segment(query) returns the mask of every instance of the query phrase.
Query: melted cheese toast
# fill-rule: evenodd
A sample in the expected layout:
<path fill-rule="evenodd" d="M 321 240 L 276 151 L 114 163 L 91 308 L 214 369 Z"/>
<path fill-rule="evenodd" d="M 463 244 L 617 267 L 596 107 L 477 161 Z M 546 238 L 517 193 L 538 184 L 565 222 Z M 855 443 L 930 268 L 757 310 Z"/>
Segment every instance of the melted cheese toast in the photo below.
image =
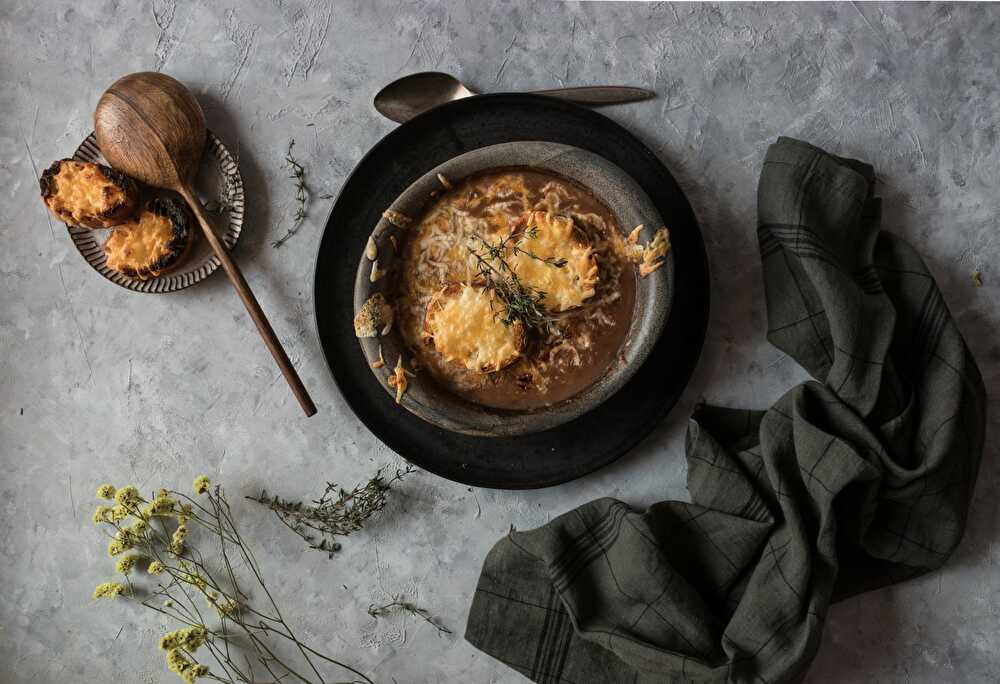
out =
<path fill-rule="evenodd" d="M 138 204 L 139 191 L 135 182 L 128 176 L 103 165 L 66 159 L 54 162 L 43 174 L 39 182 L 43 201 L 58 219 L 69 225 L 91 228 L 106 228 L 119 224 L 135 211 Z"/>
<path fill-rule="evenodd" d="M 149 202 L 138 216 L 113 229 L 104 246 L 108 267 L 133 278 L 144 280 L 154 277 L 179 264 L 189 251 L 194 236 L 189 215 L 185 206 L 174 199 L 160 198 Z"/>
<path fill-rule="evenodd" d="M 489 373 L 501 370 L 512 363 L 522 355 L 526 344 L 525 328 L 519 320 L 505 326 L 493 309 L 504 306 L 495 300 L 492 292 L 481 287 L 464 283 L 451 283 L 440 289 L 432 298 L 427 307 L 424 329 L 427 337 L 438 353 L 451 362 L 457 363 L 474 372 Z"/>
<path fill-rule="evenodd" d="M 545 293 L 545 306 L 550 312 L 561 312 L 579 307 L 594 294 L 598 279 L 598 266 L 592 247 L 576 230 L 573 219 L 552 212 L 542 211 L 532 211 L 520 219 L 514 231 L 521 234 L 507 261 L 524 284 Z M 553 264 L 565 260 L 561 267 Z"/>

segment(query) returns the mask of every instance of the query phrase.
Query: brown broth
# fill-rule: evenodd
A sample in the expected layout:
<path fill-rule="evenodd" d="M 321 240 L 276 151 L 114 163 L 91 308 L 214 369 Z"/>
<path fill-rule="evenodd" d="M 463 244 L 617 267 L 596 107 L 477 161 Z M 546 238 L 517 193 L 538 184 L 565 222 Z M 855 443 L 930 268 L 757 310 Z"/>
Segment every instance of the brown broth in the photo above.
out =
<path fill-rule="evenodd" d="M 421 371 L 417 380 L 429 374 L 439 384 L 467 400 L 491 407 L 515 410 L 537 410 L 570 398 L 598 381 L 616 361 L 628 331 L 635 303 L 636 271 L 624 258 L 622 230 L 611 210 L 585 187 L 552 173 L 514 167 L 468 177 L 437 198 L 411 230 L 403 250 L 398 279 L 398 311 L 401 333 Z M 579 308 L 557 315 L 555 325 L 563 336 L 551 335 L 545 340 L 534 334 L 523 357 L 503 370 L 489 374 L 475 373 L 444 359 L 421 334 L 427 301 L 445 282 L 468 279 L 469 273 L 462 226 L 474 224 L 476 232 L 494 236 L 507 229 L 507 225 L 527 210 L 549 210 L 571 216 L 595 249 L 600 277 L 595 294 Z"/>

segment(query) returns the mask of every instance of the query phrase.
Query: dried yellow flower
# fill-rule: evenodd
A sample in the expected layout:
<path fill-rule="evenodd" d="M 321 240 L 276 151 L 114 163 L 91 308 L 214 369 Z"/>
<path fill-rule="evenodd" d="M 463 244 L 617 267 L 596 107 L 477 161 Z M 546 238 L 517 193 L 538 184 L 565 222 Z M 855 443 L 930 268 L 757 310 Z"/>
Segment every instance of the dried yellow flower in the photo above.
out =
<path fill-rule="evenodd" d="M 99 505 L 95 509 L 92 520 L 95 524 L 98 524 L 110 521 L 110 517 L 112 510 L 109 506 Z"/>
<path fill-rule="evenodd" d="M 124 549 L 129 549 L 134 547 L 138 543 L 139 539 L 133 532 L 131 528 L 125 527 L 120 527 L 116 533 L 114 538 L 121 543 Z"/>
<path fill-rule="evenodd" d="M 189 653 L 193 653 L 205 643 L 208 633 L 205 627 L 200 625 L 195 625 L 166 633 L 161 637 L 159 645 L 162 650 L 168 651 L 168 666 L 171 657 L 169 651 L 176 649 L 182 649 Z"/>
<path fill-rule="evenodd" d="M 120 554 L 126 550 L 126 548 L 120 540 L 116 539 L 109 543 L 108 550 L 108 554 L 110 557 L 114 557 Z"/>
<path fill-rule="evenodd" d="M 134 506 L 141 501 L 139 490 L 133 485 L 129 485 L 120 489 L 115 493 L 114 498 L 117 504 L 124 506 Z"/>
<path fill-rule="evenodd" d="M 187 659 L 180 648 L 169 648 L 166 658 L 168 668 L 179 675 L 193 665 L 191 661 Z M 163 640 L 161 640 L 161 649 L 163 646 Z"/>
<path fill-rule="evenodd" d="M 177 521 L 179 525 L 186 525 L 190 520 L 193 514 L 193 506 L 190 504 L 184 504 L 180 506 L 179 512 L 176 517 Z"/>
<path fill-rule="evenodd" d="M 187 535 L 187 526 L 181 523 L 175 530 L 172 535 L 169 548 L 172 553 L 178 556 L 182 554 L 184 550 L 184 541 Z"/>
<path fill-rule="evenodd" d="M 216 609 L 221 617 L 229 617 L 236 611 L 237 605 L 235 599 L 227 597 L 224 601 L 212 601 L 212 604 Z"/>
<path fill-rule="evenodd" d="M 110 514 L 111 520 L 116 522 L 123 520 L 129 516 L 129 511 L 127 507 L 123 505 L 119 504 L 113 507 Z"/>
<path fill-rule="evenodd" d="M 182 675 L 182 677 L 186 684 L 192 684 L 196 679 L 204 677 L 209 674 L 209 670 L 208 665 L 201 663 L 195 665 Z"/>
<path fill-rule="evenodd" d="M 204 475 L 198 475 L 193 482 L 193 487 L 196 494 L 204 494 L 209 490 L 211 483 L 208 477 Z"/>
<path fill-rule="evenodd" d="M 154 560 L 148 565 L 147 570 L 148 574 L 157 575 L 161 574 L 167 569 L 162 562 Z"/>
<path fill-rule="evenodd" d="M 129 575 L 137 563 L 141 558 L 140 556 L 134 554 L 126 556 L 119 559 L 116 565 L 116 570 L 124 575 Z"/>
<path fill-rule="evenodd" d="M 147 531 L 148 527 L 148 523 L 143 519 L 138 519 L 133 522 L 130 528 L 129 528 L 133 535 L 140 537 Z"/>
<path fill-rule="evenodd" d="M 208 633 L 205 627 L 198 625 L 179 630 L 183 633 L 181 637 L 181 646 L 188 652 L 193 653 L 205 643 Z"/>
<path fill-rule="evenodd" d="M 126 587 L 124 584 L 117 582 L 105 582 L 100 584 L 94 589 L 93 598 L 97 599 L 104 598 L 115 598 L 126 592 Z"/>
<path fill-rule="evenodd" d="M 97 498 L 109 500 L 114 499 L 116 492 L 116 488 L 111 484 L 104 483 L 100 485 L 97 490 Z"/>
<path fill-rule="evenodd" d="M 160 516 L 167 516 L 174 513 L 174 508 L 177 502 L 162 492 L 166 491 L 161 489 L 161 493 L 156 497 L 153 502 L 148 505 L 142 510 L 145 517 Z"/>

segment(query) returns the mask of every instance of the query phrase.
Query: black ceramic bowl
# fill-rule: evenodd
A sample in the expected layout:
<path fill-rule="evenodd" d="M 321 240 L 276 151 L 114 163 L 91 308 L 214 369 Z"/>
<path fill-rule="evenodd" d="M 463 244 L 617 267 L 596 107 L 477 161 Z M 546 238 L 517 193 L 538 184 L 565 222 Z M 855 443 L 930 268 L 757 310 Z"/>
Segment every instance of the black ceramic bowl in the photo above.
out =
<path fill-rule="evenodd" d="M 421 376 L 411 379 L 400 403 L 405 408 L 433 425 L 452 431 L 479 436 L 509 436 L 536 433 L 566 423 L 600 405 L 631 379 L 653 349 L 669 316 L 674 293 L 673 252 L 668 252 L 662 267 L 645 277 L 637 278 L 635 307 L 618 358 L 600 379 L 574 396 L 545 408 L 528 411 L 501 410 L 469 402 Z M 623 232 L 643 224 L 639 242 L 646 243 L 665 222 L 647 195 L 629 175 L 603 157 L 579 148 L 550 142 L 519 141 L 485 147 L 457 156 L 431 170 L 413 183 L 387 208 L 409 217 L 421 217 L 433 191 L 441 189 L 438 173 L 456 182 L 468 176 L 496 168 L 525 167 L 551 172 L 579 183 L 603 201 L 614 214 Z M 359 338 L 361 349 L 370 364 L 379 358 L 380 346 L 386 365 L 372 370 L 388 393 L 396 394 L 386 381 L 405 345 L 394 327 L 385 337 Z M 355 312 L 378 291 L 391 302 L 387 277 L 371 283 L 372 260 L 363 255 L 357 269 L 354 297 Z M 382 217 L 371 234 L 376 244 L 388 246 L 388 236 L 395 234 L 400 241 L 404 240 L 403 230 Z M 395 250 L 384 247 L 378 250 L 379 269 L 391 270 Z"/>

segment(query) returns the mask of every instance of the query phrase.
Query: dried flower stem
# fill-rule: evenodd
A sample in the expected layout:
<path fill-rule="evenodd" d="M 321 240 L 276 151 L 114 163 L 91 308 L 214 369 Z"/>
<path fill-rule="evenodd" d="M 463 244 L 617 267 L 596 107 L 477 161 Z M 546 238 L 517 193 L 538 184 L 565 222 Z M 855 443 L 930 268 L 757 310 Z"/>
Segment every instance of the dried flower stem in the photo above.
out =
<path fill-rule="evenodd" d="M 309 505 L 300 501 L 286 500 L 262 490 L 258 496 L 245 498 L 269 507 L 283 524 L 307 542 L 310 548 L 326 552 L 330 557 L 342 547 L 335 537 L 348 535 L 361 529 L 367 520 L 386 505 L 388 492 L 392 484 L 415 471 L 412 465 L 407 464 L 405 468 L 396 470 L 395 475 L 387 480 L 383 478 L 381 468 L 366 484 L 357 486 L 351 491 L 344 490 L 335 483 L 328 483 L 322 496 Z"/>
<path fill-rule="evenodd" d="M 430 615 L 428 611 L 402 599 L 402 597 L 397 597 L 396 600 L 382 606 L 369 605 L 368 614 L 375 618 L 388 614 L 396 609 L 408 612 L 423 619 L 437 629 L 440 633 L 452 634 L 451 630 L 437 622 Z"/>
<path fill-rule="evenodd" d="M 323 665 L 333 665 L 351 674 L 351 682 L 373 683 L 369 677 L 349 665 L 322 654 L 300 640 L 285 619 L 262 577 L 259 565 L 233 519 L 231 508 L 220 486 L 210 487 L 206 478 L 197 479 L 195 485 L 200 501 L 176 491 L 161 490 L 150 501 L 141 497 L 133 486 L 119 491 L 115 508 L 99 507 L 93 516 L 112 539 L 108 554 L 116 556 L 129 552 L 118 561 L 127 589 L 108 591 L 108 585 L 123 587 L 121 583 L 106 583 L 98 587 L 104 596 L 142 595 L 141 605 L 182 624 L 182 629 L 166 634 L 160 642 L 169 668 L 187 683 L 202 677 L 229 684 L 295 681 L 305 684 L 330 682 L 322 673 Z M 188 528 L 193 525 L 214 539 L 212 561 L 207 560 L 199 547 L 188 542 Z M 162 579 L 153 587 L 140 589 L 134 585 L 131 576 L 137 563 L 145 563 L 148 574 Z M 204 647 L 216 662 L 212 668 L 197 659 L 195 652 Z M 298 653 L 294 663 L 278 654 L 283 643 Z M 253 605 L 250 594 L 259 592 L 267 599 L 262 606 Z M 252 578 L 247 584 L 239 576 L 247 574 Z"/>

